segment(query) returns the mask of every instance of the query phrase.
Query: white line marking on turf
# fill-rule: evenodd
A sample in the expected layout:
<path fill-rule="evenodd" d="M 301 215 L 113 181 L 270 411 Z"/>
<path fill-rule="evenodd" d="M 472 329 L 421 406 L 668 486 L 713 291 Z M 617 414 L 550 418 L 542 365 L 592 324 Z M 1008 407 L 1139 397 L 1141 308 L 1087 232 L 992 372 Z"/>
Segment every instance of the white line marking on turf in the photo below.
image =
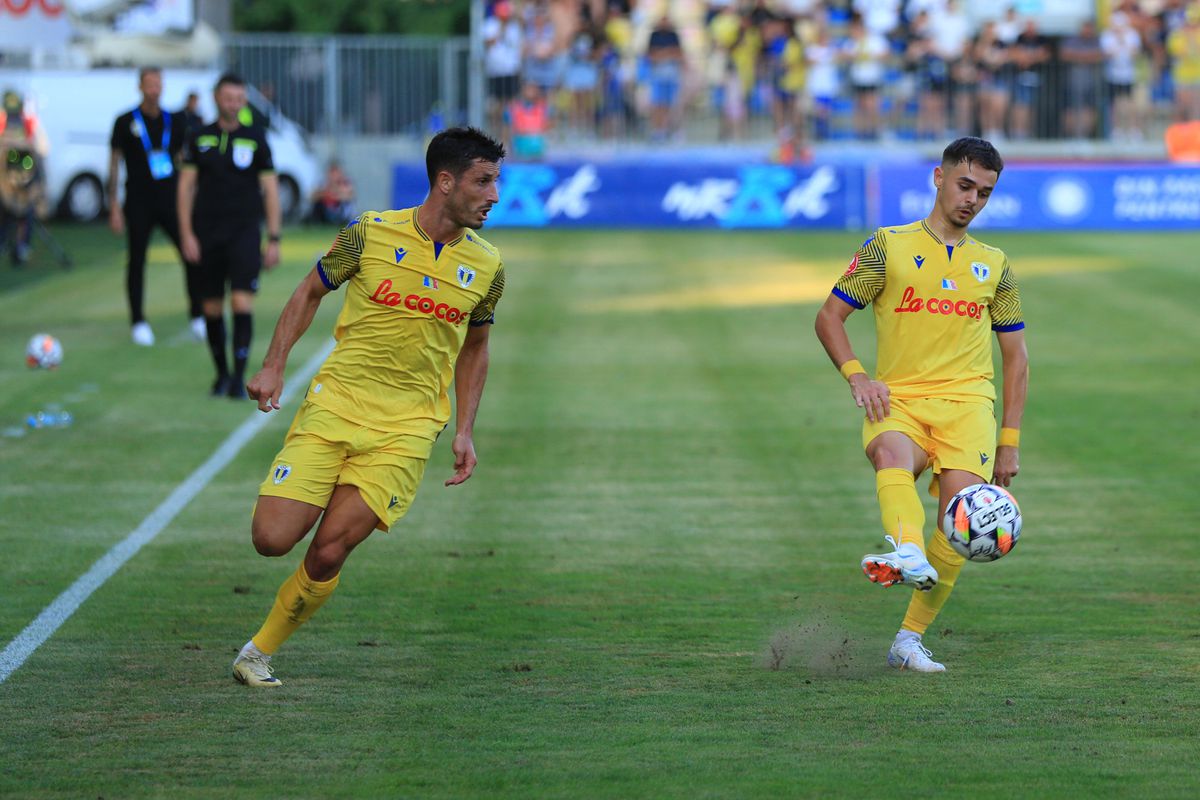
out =
<path fill-rule="evenodd" d="M 154 539 L 211 481 L 274 416 L 256 411 L 229 436 L 208 459 L 181 483 L 133 532 L 113 547 L 47 607 L 16 637 L 0 653 L 0 684 L 25 662 L 88 598 L 145 545 Z M 289 397 L 300 393 L 334 347 L 331 341 L 312 357 L 285 385 L 284 396 Z"/>

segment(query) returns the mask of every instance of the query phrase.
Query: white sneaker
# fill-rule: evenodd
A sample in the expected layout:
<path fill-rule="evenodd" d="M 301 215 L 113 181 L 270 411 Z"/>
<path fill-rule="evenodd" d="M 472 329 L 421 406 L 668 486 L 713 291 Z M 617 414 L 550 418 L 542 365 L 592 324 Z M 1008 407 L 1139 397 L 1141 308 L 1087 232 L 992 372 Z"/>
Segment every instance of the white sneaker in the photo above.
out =
<path fill-rule="evenodd" d="M 148 347 L 154 345 L 155 341 L 155 337 L 151 328 L 147 322 L 143 321 L 137 323 L 132 326 L 131 334 L 132 340 L 135 344 Z"/>
<path fill-rule="evenodd" d="M 947 670 L 944 665 L 933 660 L 931 651 L 924 647 L 919 636 L 915 636 L 896 641 L 889 650 L 887 661 L 889 666 L 900 669 L 906 669 L 918 672 L 943 672 Z"/>
<path fill-rule="evenodd" d="M 919 547 L 912 543 L 897 544 L 896 540 L 890 536 L 886 536 L 887 541 L 892 544 L 895 550 L 885 554 L 868 554 L 861 561 L 862 569 L 867 578 L 886 587 L 899 583 L 907 585 L 919 591 L 928 591 L 936 585 L 938 578 L 936 570 L 932 567 Z"/>
<path fill-rule="evenodd" d="M 204 317 L 196 317 L 191 319 L 190 323 L 190 327 L 192 338 L 199 342 L 203 342 L 207 340 L 207 329 Z"/>
<path fill-rule="evenodd" d="M 244 646 L 232 664 L 232 673 L 234 678 L 245 685 L 256 687 L 277 687 L 282 685 L 281 681 L 273 676 L 273 671 L 270 665 L 270 656 L 262 653 L 251 641 Z"/>

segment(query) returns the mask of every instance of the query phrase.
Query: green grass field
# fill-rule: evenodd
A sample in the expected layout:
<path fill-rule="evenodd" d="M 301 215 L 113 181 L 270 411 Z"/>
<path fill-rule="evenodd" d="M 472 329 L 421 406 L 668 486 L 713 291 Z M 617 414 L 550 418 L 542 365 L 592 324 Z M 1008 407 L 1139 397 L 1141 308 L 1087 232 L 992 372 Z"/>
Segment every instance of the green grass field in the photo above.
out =
<path fill-rule="evenodd" d="M 1015 554 L 992 565 L 967 564 L 951 602 L 925 640 L 950 671 L 927 677 L 888 670 L 883 660 L 908 598 L 903 588 L 883 590 L 862 579 L 858 559 L 882 544 L 870 468 L 859 450 L 859 415 L 811 332 L 815 310 L 862 236 L 843 234 L 593 232 L 572 234 L 499 230 L 488 235 L 504 252 L 510 282 L 492 337 L 492 369 L 478 425 L 479 472 L 465 487 L 443 489 L 452 459 L 443 440 L 410 515 L 392 534 L 374 536 L 351 557 L 336 596 L 274 659 L 282 690 L 250 691 L 229 679 L 229 661 L 260 622 L 301 551 L 274 561 L 254 554 L 247 527 L 257 485 L 279 445 L 297 398 L 158 536 L 101 588 L 0 687 L 0 797 L 414 797 L 729 798 L 817 796 L 1194 797 L 1200 794 L 1200 610 L 1197 481 L 1200 351 L 1200 235 L 984 235 L 1008 252 L 1022 285 L 1033 374 L 1016 493 L 1026 520 Z M 208 352 L 186 338 L 180 269 L 161 240 L 151 253 L 149 311 L 160 341 L 152 350 L 130 345 L 124 307 L 122 242 L 100 228 L 58 231 L 79 262 L 73 270 L 33 269 L 0 289 L 0 648 L 162 502 L 254 409 L 208 396 Z M 284 300 L 333 232 L 289 230 L 283 266 L 265 280 L 257 317 L 256 364 Z M 26 370 L 21 359 L 26 338 L 42 328 L 62 338 L 67 362 L 56 372 Z M 73 427 L 17 435 L 24 415 L 50 403 L 74 413 Z M 341 298 L 333 295 L 291 360 L 296 368 L 325 341 Z M 851 318 L 859 354 L 871 362 L 871 319 Z"/>

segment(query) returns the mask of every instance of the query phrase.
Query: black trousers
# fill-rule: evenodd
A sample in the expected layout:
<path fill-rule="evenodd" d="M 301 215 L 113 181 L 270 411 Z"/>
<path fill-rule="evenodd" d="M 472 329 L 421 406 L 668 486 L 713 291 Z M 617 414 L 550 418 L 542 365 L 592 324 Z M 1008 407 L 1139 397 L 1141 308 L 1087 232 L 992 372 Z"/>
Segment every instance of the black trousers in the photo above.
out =
<path fill-rule="evenodd" d="M 178 252 L 181 248 L 174 193 L 154 192 L 148 197 L 128 196 L 124 207 L 128 248 L 126 286 L 131 322 L 135 324 L 144 321 L 145 264 L 148 246 L 154 227 L 159 227 L 166 233 Z M 180 254 L 185 272 L 185 284 L 189 307 L 189 318 L 202 317 L 201 296 L 199 281 L 199 266 L 185 262 Z"/>

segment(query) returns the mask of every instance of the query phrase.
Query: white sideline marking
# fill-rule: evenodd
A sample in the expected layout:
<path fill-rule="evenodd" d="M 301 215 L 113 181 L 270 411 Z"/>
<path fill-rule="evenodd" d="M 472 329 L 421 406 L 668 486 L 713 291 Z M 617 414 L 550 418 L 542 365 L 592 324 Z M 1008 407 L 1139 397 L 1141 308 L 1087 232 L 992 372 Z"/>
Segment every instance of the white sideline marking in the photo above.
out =
<path fill-rule="evenodd" d="M 154 539 L 211 481 L 272 418 L 272 414 L 266 414 L 256 411 L 229 436 L 208 459 L 190 475 L 122 541 L 115 545 L 87 571 L 49 605 L 16 637 L 0 653 L 0 683 L 4 682 L 39 647 L 104 583 L 145 545 Z M 289 397 L 303 392 L 304 387 L 334 347 L 331 342 L 324 346 L 285 384 L 284 395 Z"/>

